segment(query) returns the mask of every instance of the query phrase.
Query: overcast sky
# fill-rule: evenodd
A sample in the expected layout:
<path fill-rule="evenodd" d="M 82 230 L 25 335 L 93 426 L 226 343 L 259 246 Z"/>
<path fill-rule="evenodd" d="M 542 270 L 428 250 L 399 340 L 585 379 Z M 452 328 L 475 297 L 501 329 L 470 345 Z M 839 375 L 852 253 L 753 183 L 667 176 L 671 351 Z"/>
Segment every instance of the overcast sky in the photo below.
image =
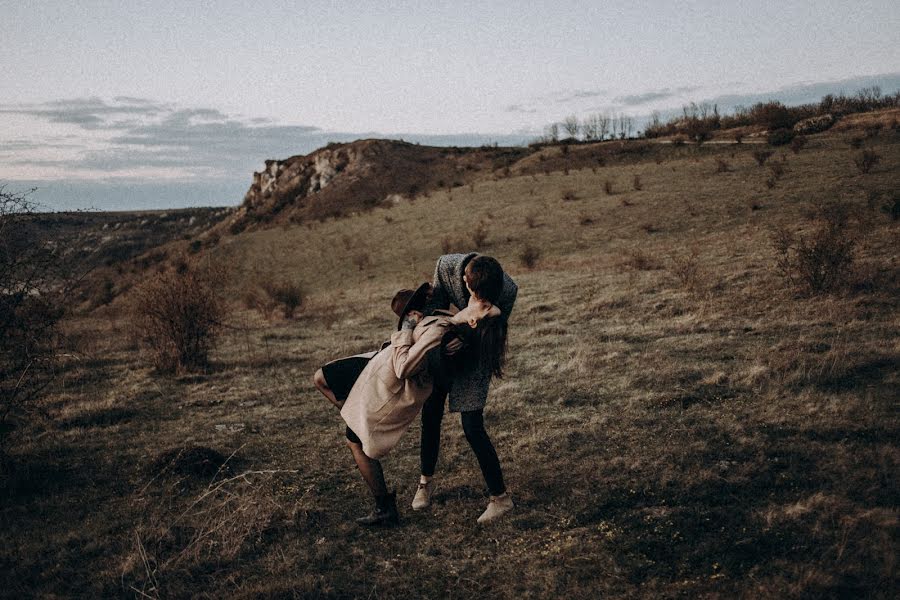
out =
<path fill-rule="evenodd" d="M 886 94 L 900 89 L 900 2 L 835 1 L 567 2 L 271 2 L 0 1 L 3 18 L 0 22 L 0 181 L 12 186 L 39 185 L 38 197 L 54 207 L 136 208 L 205 204 L 236 205 L 264 160 L 306 153 L 330 141 L 382 136 L 438 144 L 522 143 L 534 137 L 549 122 L 600 111 L 640 116 L 702 100 L 719 101 L 723 108 L 771 97 L 791 102 L 811 101 L 828 92 L 851 92 L 868 85 L 880 85 Z"/>

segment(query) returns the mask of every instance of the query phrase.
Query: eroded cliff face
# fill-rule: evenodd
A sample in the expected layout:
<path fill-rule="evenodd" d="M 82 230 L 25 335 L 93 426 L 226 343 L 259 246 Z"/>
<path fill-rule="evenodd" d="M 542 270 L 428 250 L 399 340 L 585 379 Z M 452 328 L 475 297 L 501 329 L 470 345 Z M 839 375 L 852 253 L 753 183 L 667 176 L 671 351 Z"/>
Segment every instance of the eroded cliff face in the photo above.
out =
<path fill-rule="evenodd" d="M 462 186 L 506 167 L 531 151 L 524 148 L 454 148 L 423 146 L 395 140 L 369 139 L 343 144 L 332 144 L 306 155 L 294 156 L 285 160 L 267 160 L 262 171 L 254 173 L 252 183 L 241 206 L 225 226 L 232 233 L 271 224 L 337 217 L 391 203 L 433 190 Z"/>
<path fill-rule="evenodd" d="M 254 173 L 252 184 L 244 198 L 243 208 L 253 211 L 263 207 L 276 208 L 276 204 L 296 203 L 328 186 L 337 175 L 352 165 L 355 170 L 360 170 L 364 147 L 354 147 L 350 145 L 340 145 L 336 147 L 326 147 L 306 156 L 295 156 L 283 161 L 275 160 L 267 160 L 263 171 Z"/>

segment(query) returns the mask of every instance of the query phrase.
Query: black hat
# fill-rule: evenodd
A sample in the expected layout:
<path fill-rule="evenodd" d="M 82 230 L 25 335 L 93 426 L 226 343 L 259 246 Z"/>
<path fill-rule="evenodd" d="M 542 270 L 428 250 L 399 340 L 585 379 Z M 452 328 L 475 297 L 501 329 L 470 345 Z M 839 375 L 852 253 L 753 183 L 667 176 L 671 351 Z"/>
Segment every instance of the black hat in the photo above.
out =
<path fill-rule="evenodd" d="M 399 319 L 397 328 L 398 332 L 402 327 L 402 322 L 407 313 L 413 310 L 422 310 L 431 292 L 431 283 L 425 282 L 414 291 L 407 289 L 400 290 L 395 295 L 391 303 L 392 310 L 398 315 Z"/>

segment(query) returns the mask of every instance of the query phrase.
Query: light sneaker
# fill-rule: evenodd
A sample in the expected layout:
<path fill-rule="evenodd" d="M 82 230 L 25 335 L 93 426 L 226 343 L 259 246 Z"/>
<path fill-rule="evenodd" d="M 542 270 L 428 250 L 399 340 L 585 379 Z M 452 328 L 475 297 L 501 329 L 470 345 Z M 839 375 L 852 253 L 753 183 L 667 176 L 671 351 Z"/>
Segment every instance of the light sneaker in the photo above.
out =
<path fill-rule="evenodd" d="M 421 510 L 427 508 L 431 505 L 431 500 L 436 488 L 436 483 L 433 478 L 426 483 L 419 482 L 412 504 L 412 508 L 415 510 Z"/>
<path fill-rule="evenodd" d="M 497 519 L 514 508 L 514 504 L 510 496 L 506 493 L 500 496 L 491 496 L 487 509 L 482 514 L 477 520 L 477 524 L 486 524 Z"/>

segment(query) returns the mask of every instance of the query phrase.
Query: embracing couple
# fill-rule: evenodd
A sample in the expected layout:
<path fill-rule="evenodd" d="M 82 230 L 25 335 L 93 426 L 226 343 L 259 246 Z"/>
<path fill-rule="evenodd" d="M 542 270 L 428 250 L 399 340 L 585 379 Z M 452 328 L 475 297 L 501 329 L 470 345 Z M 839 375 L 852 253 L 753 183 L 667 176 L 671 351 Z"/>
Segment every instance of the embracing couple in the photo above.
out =
<path fill-rule="evenodd" d="M 396 525 L 399 521 L 395 494 L 388 492 L 380 460 L 389 453 L 421 410 L 421 477 L 411 508 L 418 510 L 429 507 L 436 487 L 434 476 L 439 451 L 441 423 L 448 394 L 450 412 L 460 412 L 464 433 L 477 459 L 490 494 L 489 505 L 477 522 L 483 524 L 498 518 L 513 508 L 513 501 L 507 493 L 498 456 L 484 427 L 483 414 L 492 377 L 502 377 L 506 351 L 507 322 L 517 296 L 517 286 L 494 258 L 473 253 L 444 255 L 438 259 L 432 284 L 425 283 L 415 290 L 400 290 L 392 301 L 392 308 L 399 317 L 397 330 L 379 351 L 339 359 L 325 365 L 314 374 L 314 385 L 339 408 L 346 425 L 347 444 L 363 477 L 375 498 L 375 511 L 357 520 L 360 525 Z"/>

